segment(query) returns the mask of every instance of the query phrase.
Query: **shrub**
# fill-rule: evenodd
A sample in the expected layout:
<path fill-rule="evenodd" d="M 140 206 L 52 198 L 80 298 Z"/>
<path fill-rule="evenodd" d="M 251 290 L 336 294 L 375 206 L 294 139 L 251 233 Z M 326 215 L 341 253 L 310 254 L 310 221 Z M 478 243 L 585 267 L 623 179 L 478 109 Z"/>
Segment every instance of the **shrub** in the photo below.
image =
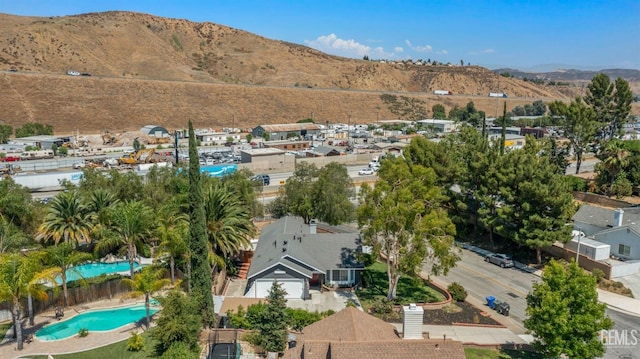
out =
<path fill-rule="evenodd" d="M 564 176 L 565 180 L 569 186 L 572 191 L 575 191 L 584 192 L 588 190 L 588 181 L 584 179 L 578 177 L 570 176 Z"/>
<path fill-rule="evenodd" d="M 451 295 L 453 299 L 459 302 L 463 302 L 466 298 L 467 296 L 467 292 L 462 285 L 459 284 L 455 282 L 452 282 L 447 288 Z"/>
<path fill-rule="evenodd" d="M 88 336 L 89 332 L 87 328 L 81 328 L 78 332 L 78 336 L 80 337 L 84 337 Z"/>
<path fill-rule="evenodd" d="M 260 345 L 261 341 L 260 335 L 259 332 L 247 332 L 243 335 L 242 340 L 247 342 L 252 345 L 256 346 Z"/>
<path fill-rule="evenodd" d="M 162 359 L 199 359 L 199 353 L 193 351 L 187 343 L 183 342 L 175 342 L 159 357 Z"/>
<path fill-rule="evenodd" d="M 592 270 L 592 274 L 596 279 L 597 283 L 601 283 L 605 276 L 604 272 L 600 269 L 598 268 L 596 268 Z"/>
<path fill-rule="evenodd" d="M 372 304 L 370 310 L 371 308 L 372 313 L 377 314 L 387 314 L 392 312 L 394 303 L 393 301 L 386 298 L 381 298 L 377 300 Z"/>
<path fill-rule="evenodd" d="M 144 350 L 145 346 L 145 339 L 139 334 L 135 332 L 131 332 L 131 335 L 127 342 L 127 343 L 126 347 L 127 351 L 133 351 L 137 352 L 141 350 Z"/>

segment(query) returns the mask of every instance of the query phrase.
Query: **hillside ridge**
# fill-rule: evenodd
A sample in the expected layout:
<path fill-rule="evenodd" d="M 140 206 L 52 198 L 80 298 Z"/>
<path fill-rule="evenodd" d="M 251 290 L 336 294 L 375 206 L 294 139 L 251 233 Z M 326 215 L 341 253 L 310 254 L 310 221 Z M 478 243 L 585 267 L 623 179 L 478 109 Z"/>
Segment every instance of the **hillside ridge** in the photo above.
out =
<path fill-rule="evenodd" d="M 412 63 L 386 63 L 344 58 L 323 53 L 302 45 L 270 39 L 241 30 L 208 22 L 197 23 L 182 19 L 172 19 L 134 12 L 111 11 L 58 17 L 27 17 L 0 13 L 0 87 L 7 90 L 0 100 L 4 114 L 0 121 L 16 126 L 28 121 L 53 124 L 56 131 L 99 130 L 106 128 L 138 128 L 148 124 L 157 124 L 172 128 L 182 128 L 188 119 L 206 127 L 236 126 L 248 127 L 263 123 L 294 122 L 302 118 L 314 117 L 323 122 L 344 122 L 348 115 L 361 122 L 393 118 L 380 99 L 380 93 L 390 93 L 424 99 L 428 110 L 437 102 L 447 107 L 463 106 L 471 99 L 478 109 L 494 114 L 497 100 L 485 98 L 490 91 L 509 93 L 508 108 L 537 100 L 568 99 L 576 95 L 577 88 L 540 86 L 514 78 L 504 78 L 485 68 L 477 66 L 416 65 Z M 431 95 L 435 89 L 446 89 L 458 96 L 438 97 Z M 68 69 L 92 75 L 75 77 L 66 75 Z"/>

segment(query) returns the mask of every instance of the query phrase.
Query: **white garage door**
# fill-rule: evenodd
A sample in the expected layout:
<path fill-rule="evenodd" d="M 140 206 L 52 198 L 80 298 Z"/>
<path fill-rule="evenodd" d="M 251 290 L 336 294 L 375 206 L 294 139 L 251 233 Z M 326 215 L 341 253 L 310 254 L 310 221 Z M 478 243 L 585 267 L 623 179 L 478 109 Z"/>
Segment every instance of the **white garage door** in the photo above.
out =
<path fill-rule="evenodd" d="M 281 279 L 277 281 L 280 283 L 282 288 L 288 293 L 284 298 L 291 299 L 298 299 L 303 298 L 304 286 L 304 281 L 300 279 Z M 268 297 L 268 293 L 272 286 L 273 282 L 272 280 L 256 280 L 253 284 L 251 289 L 247 292 L 246 297 L 264 298 Z"/>

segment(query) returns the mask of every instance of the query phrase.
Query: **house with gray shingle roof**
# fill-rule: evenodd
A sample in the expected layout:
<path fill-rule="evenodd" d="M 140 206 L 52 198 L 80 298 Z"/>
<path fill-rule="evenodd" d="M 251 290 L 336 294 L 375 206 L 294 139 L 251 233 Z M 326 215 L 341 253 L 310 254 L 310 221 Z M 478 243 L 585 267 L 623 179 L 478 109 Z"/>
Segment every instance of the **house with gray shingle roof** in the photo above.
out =
<path fill-rule="evenodd" d="M 594 256 L 598 255 L 598 250 L 604 248 L 600 245 L 609 246 L 609 252 L 603 257 L 624 261 L 624 265 L 619 264 L 613 267 L 611 277 L 617 277 L 637 273 L 640 269 L 640 207 L 634 207 L 613 209 L 583 204 L 572 218 L 577 235 L 564 246 L 576 251 L 580 240 L 580 246 L 579 250 L 581 254 L 597 260 Z"/>
<path fill-rule="evenodd" d="M 456 341 L 437 339 L 402 339 L 398 334 L 394 326 L 353 307 L 348 307 L 343 310 L 304 328 L 294 347 L 287 350 L 283 357 L 287 359 L 364 359 L 374 358 L 397 359 L 433 359 L 437 358 L 458 359 L 465 358 L 464 349 L 461 343 Z"/>
<path fill-rule="evenodd" d="M 278 281 L 287 293 L 287 298 L 299 298 L 308 299 L 310 286 L 320 288 L 323 284 L 333 286 L 354 286 L 359 280 L 360 272 L 365 266 L 356 259 L 356 253 L 361 251 L 361 241 L 359 232 L 355 229 L 345 226 L 336 227 L 323 224 L 317 224 L 313 221 L 307 225 L 300 217 L 286 216 L 263 228 L 248 271 L 245 297 L 263 298 L 267 297 L 274 281 Z"/>

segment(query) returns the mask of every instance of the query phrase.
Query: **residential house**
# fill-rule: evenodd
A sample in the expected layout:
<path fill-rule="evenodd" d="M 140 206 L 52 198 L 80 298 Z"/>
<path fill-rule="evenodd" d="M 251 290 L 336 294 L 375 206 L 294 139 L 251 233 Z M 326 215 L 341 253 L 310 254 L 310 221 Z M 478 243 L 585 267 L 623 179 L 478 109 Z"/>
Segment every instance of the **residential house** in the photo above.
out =
<path fill-rule="evenodd" d="M 419 318 L 419 338 L 402 339 L 398 334 L 394 326 L 353 307 L 347 307 L 341 311 L 304 328 L 301 335 L 296 337 L 295 343 L 290 343 L 290 348 L 284 354 L 284 359 L 367 359 L 374 358 L 397 359 L 433 359 L 437 358 L 458 359 L 465 359 L 464 349 L 461 342 L 439 339 L 421 339 L 422 317 Z"/>
<path fill-rule="evenodd" d="M 340 227 L 318 224 L 313 220 L 308 225 L 299 217 L 286 216 L 263 228 L 247 275 L 247 287 L 244 297 L 266 298 L 274 281 L 278 281 L 287 293 L 287 298 L 298 298 L 309 299 L 309 288 L 314 287 L 320 289 L 322 285 L 337 286 L 352 286 L 359 282 L 361 272 L 364 268 L 363 264 L 356 260 L 356 253 L 362 250 L 360 236 L 356 229 L 344 226 Z"/>
<path fill-rule="evenodd" d="M 624 262 L 613 266 L 611 277 L 618 277 L 638 273 L 640 269 L 640 207 L 620 208 L 612 209 L 583 204 L 573 216 L 574 228 L 580 235 L 565 246 L 576 250 L 580 241 L 580 253 L 596 260 L 595 256 L 611 258 L 609 263 Z M 605 247 L 600 244 L 608 245 L 610 253 L 605 256 L 600 253 Z M 590 243 L 584 239 L 595 241 L 597 243 Z"/>

